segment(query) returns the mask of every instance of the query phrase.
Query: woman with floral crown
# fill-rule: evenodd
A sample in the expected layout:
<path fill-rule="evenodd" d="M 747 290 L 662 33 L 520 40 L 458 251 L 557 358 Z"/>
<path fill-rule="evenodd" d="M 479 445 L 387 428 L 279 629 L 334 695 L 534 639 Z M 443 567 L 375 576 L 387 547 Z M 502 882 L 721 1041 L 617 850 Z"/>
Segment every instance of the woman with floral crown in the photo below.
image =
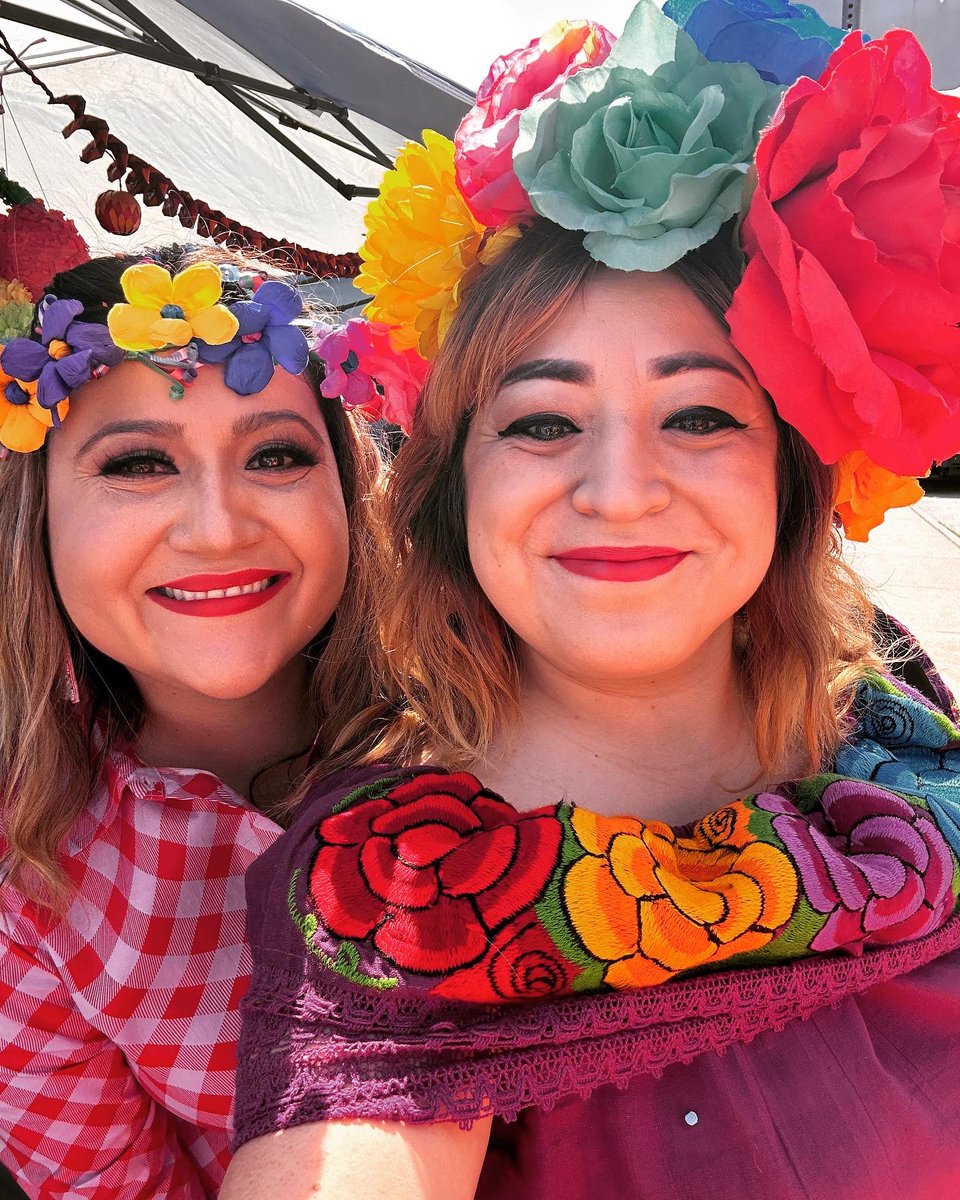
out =
<path fill-rule="evenodd" d="M 615 1198 L 778 1200 L 948 1200 L 960 1182 L 960 719 L 950 693 L 917 647 L 909 651 L 914 688 L 898 663 L 910 639 L 877 614 L 840 556 L 840 528 L 862 540 L 888 509 L 919 497 L 916 477 L 960 447 L 960 102 L 931 89 L 929 64 L 911 33 L 845 38 L 785 3 L 685 3 L 666 13 L 641 0 L 618 42 L 596 25 L 566 25 L 496 63 L 452 144 L 434 133 L 402 152 L 368 215 L 361 284 L 371 297 L 367 317 L 322 349 L 332 381 L 410 426 L 387 489 L 396 571 L 382 600 L 383 644 L 406 701 L 381 748 L 382 761 L 329 777 L 306 797 L 289 830 L 248 873 L 248 917 L 254 965 L 241 1042 L 235 1158 L 221 1200 L 267 1195 L 516 1200 Z"/>
<path fill-rule="evenodd" d="M 4 585 L 0 626 L 0 1156 L 30 1197 L 202 1200 L 216 1195 L 227 1167 L 240 999 L 249 981 L 243 881 L 247 866 L 278 837 L 294 786 L 310 761 L 351 761 L 364 741 L 363 714 L 380 687 L 370 602 L 377 535 L 368 504 L 379 461 L 366 432 L 319 390 L 323 372 L 310 356 L 302 301 L 294 287 L 243 264 L 195 254 L 174 275 L 159 261 L 98 259 L 55 277 L 37 308 L 35 333 L 3 348 L 0 405 L 0 552 Z"/>

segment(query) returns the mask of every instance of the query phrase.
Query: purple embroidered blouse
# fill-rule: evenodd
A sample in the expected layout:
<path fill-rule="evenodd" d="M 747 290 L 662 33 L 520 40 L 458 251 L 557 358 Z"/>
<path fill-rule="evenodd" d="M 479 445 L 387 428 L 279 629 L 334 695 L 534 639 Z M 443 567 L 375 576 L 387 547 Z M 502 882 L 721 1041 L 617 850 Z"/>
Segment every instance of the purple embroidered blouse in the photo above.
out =
<path fill-rule="evenodd" d="M 524 953 L 534 988 L 557 978 L 538 932 L 518 916 L 513 942 L 491 943 L 482 979 L 470 965 L 443 977 L 430 972 L 468 944 L 454 924 L 430 926 L 430 906 L 411 891 L 405 909 L 392 904 L 388 936 L 367 936 L 378 918 L 371 896 L 430 855 L 446 853 L 441 788 L 430 791 L 411 771 L 370 768 L 329 778 L 304 804 L 291 828 L 248 872 L 248 931 L 255 964 L 239 1051 L 236 1144 L 288 1127 L 335 1118 L 465 1122 L 493 1115 L 492 1133 L 478 1188 L 479 1200 L 802 1200 L 956 1200 L 960 1195 L 960 914 L 949 897 L 942 908 L 917 910 L 895 939 L 870 940 L 782 961 L 767 955 L 637 988 L 607 989 L 506 1003 L 486 1001 L 484 989 L 508 954 Z M 847 887 L 848 922 L 858 910 L 849 888 L 859 870 L 873 870 L 880 889 L 864 928 L 877 930 L 905 876 L 880 858 L 923 851 L 914 832 L 900 824 L 895 793 L 909 798 L 917 823 L 934 819 L 953 849 L 952 896 L 960 876 L 960 742 L 955 708 L 880 681 L 866 699 L 858 735 L 840 752 L 835 769 L 888 814 L 858 821 L 879 835 L 870 845 L 848 838 L 846 855 L 803 860 L 804 847 L 839 844 L 834 827 L 823 824 L 832 782 L 814 803 L 785 785 L 776 804 L 736 805 L 704 819 L 710 836 L 752 839 L 769 812 L 811 822 L 809 839 L 795 840 L 799 862 L 818 886 Z M 472 888 L 482 916 L 503 902 L 488 855 L 469 851 L 438 877 L 450 897 Z M 542 830 L 509 841 L 516 900 L 530 877 L 531 856 L 550 840 Z M 372 819 L 393 829 L 401 857 L 395 864 L 355 846 Z M 419 826 L 402 806 L 417 791 L 430 793 Z M 808 929 L 818 928 L 817 890 L 807 890 Z M 480 816 L 510 821 L 481 791 Z M 939 898 L 947 882 L 940 867 L 931 897 Z M 448 777 L 451 794 L 471 778 Z M 588 817 L 579 836 L 586 841 L 595 833 Z M 491 847 L 499 826 L 479 832 Z"/>

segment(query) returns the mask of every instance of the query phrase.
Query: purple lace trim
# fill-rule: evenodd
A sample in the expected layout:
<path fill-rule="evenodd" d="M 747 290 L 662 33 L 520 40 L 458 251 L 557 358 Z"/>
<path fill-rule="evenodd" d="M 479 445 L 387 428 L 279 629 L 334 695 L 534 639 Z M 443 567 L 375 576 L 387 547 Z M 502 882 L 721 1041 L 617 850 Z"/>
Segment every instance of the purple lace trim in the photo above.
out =
<path fill-rule="evenodd" d="M 584 1097 L 605 1084 L 624 1086 L 640 1074 L 660 1075 L 666 1067 L 757 1037 L 926 964 L 960 947 L 959 916 L 919 941 L 864 953 L 862 957 L 833 956 L 803 959 L 781 966 L 704 975 L 637 992 L 617 992 L 505 1007 L 466 1005 L 409 993 L 371 992 L 336 980 L 315 964 L 274 957 L 262 961 L 247 999 L 241 1044 L 235 1146 L 281 1128 L 334 1118 L 469 1123 L 492 1114 L 510 1121 L 527 1106 L 549 1109 L 567 1095 Z"/>

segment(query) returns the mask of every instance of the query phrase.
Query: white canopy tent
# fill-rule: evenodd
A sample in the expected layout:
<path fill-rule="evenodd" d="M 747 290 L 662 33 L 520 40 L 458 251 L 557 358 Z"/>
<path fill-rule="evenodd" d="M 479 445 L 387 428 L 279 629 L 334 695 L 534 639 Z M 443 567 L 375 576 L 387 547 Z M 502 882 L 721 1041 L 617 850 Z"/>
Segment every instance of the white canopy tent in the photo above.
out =
<path fill-rule="evenodd" d="M 184 5 L 176 0 L 34 0 L 31 8 L 0 2 L 0 34 L 55 95 L 78 94 L 85 98 L 87 113 L 102 117 L 131 151 L 174 180 L 177 187 L 252 228 L 320 251 L 355 251 L 362 239 L 363 209 L 399 145 L 409 133 L 418 134 L 425 124 L 453 129 L 471 99 L 467 90 L 286 0 Z M 85 165 L 78 158 L 91 135 L 81 130 L 65 141 L 61 131 L 73 117 L 70 107 L 49 103 L 44 91 L 12 61 L 3 73 L 0 160 L 9 176 L 72 218 L 95 253 L 198 237 L 155 207 L 144 207 L 141 227 L 132 238 L 116 238 L 100 228 L 94 217 L 95 196 L 112 185 L 106 176 L 110 155 Z M 232 11 L 251 42 L 258 27 L 263 37 L 263 57 L 244 48 L 191 7 L 233 29 Z"/>
<path fill-rule="evenodd" d="M 28 62 L 53 92 L 84 95 L 88 112 L 107 119 L 111 132 L 186 191 L 251 227 L 325 252 L 355 251 L 362 238 L 362 209 L 400 143 L 428 126 L 452 134 L 480 79 L 455 84 L 443 74 L 317 13 L 318 8 L 349 14 L 352 25 L 377 24 L 402 35 L 383 18 L 388 6 L 373 0 L 221 0 L 29 0 L 29 6 L 0 0 L 0 31 Z M 110 185 L 105 175 L 109 157 L 84 166 L 77 159 L 89 137 L 81 131 L 65 142 L 60 133 L 72 116 L 68 107 L 48 104 L 46 95 L 12 63 L 0 78 L 4 111 L 0 121 L 0 164 L 26 187 L 72 217 L 95 252 L 195 237 L 155 208 L 145 208 L 142 226 L 133 238 L 115 239 L 100 229 L 93 215 L 95 197 Z M 873 36 L 898 23 L 916 30 L 934 62 L 936 85 L 946 90 L 960 87 L 960 0 L 811 0 L 824 17 L 836 26 L 861 23 Z M 403 45 L 416 49 L 429 40 L 418 35 L 430 25 L 433 47 L 445 45 L 453 62 L 458 39 L 485 40 L 487 62 L 506 49 L 501 21 L 467 22 L 459 5 L 414 2 L 403 9 Z M 549 13 L 533 31 L 566 10 L 591 10 L 618 32 L 632 6 L 631 0 L 518 1 L 511 8 Z"/>

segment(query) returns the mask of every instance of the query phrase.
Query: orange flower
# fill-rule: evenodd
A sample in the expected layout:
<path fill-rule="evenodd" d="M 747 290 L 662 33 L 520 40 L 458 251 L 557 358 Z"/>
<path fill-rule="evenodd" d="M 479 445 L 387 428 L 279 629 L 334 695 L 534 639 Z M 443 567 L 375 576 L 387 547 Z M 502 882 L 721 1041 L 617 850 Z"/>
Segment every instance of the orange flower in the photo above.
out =
<path fill-rule="evenodd" d="M 863 451 L 853 451 L 840 459 L 838 465 L 839 473 L 835 506 L 848 538 L 866 543 L 870 531 L 882 523 L 886 512 L 892 508 L 910 506 L 923 496 L 923 491 L 916 478 L 897 475 L 871 461 Z"/>
<path fill-rule="evenodd" d="M 637 988 L 663 982 L 674 974 L 765 946 L 794 913 L 799 887 L 796 870 L 788 856 L 776 846 L 758 841 L 748 830 L 750 809 L 739 800 L 698 822 L 690 837 L 678 838 L 666 824 L 623 818 L 607 818 L 577 808 L 571 817 L 572 828 L 587 854 L 570 866 L 563 883 L 564 900 L 573 926 L 588 952 L 609 963 L 604 980 L 615 988 Z"/>

